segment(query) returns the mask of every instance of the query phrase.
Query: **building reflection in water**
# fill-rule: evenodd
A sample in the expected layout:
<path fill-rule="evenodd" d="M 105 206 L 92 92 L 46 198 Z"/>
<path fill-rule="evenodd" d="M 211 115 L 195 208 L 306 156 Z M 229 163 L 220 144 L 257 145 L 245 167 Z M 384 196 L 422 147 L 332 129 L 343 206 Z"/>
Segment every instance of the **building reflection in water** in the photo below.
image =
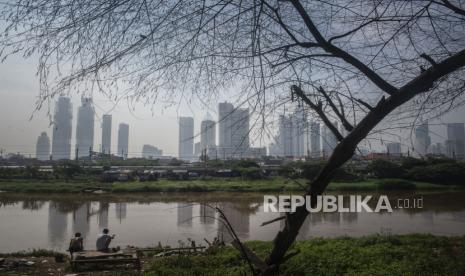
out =
<path fill-rule="evenodd" d="M 223 202 L 219 204 L 219 208 L 221 209 L 236 233 L 240 239 L 248 239 L 249 235 L 250 227 L 250 217 L 249 217 L 251 210 L 248 210 L 248 206 L 240 206 L 240 204 L 235 204 L 231 202 Z M 222 240 L 227 243 L 231 242 L 233 239 L 226 225 L 222 220 L 218 220 L 218 237 Z M 242 209 L 241 207 L 246 207 Z"/>
<path fill-rule="evenodd" d="M 22 209 L 27 210 L 38 210 L 42 208 L 44 206 L 45 202 L 46 201 L 41 201 L 30 199 L 32 200 L 24 200 L 22 203 Z"/>
<path fill-rule="evenodd" d="M 192 227 L 193 213 L 193 204 L 191 203 L 178 203 L 177 206 L 177 226 L 180 227 Z"/>
<path fill-rule="evenodd" d="M 90 218 L 91 204 L 92 203 L 88 202 L 80 205 L 77 209 L 73 211 L 73 233 L 80 232 L 84 238 L 86 238 L 89 232 L 90 226 L 89 222 Z"/>
<path fill-rule="evenodd" d="M 215 220 L 215 208 L 214 210 L 213 206 L 209 206 L 202 204 L 200 206 L 200 223 L 204 225 L 210 225 L 214 224 Z"/>
<path fill-rule="evenodd" d="M 99 202 L 98 219 L 98 223 L 99 229 L 109 228 L 108 227 L 108 223 L 109 207 L 109 203 L 105 202 Z"/>
<path fill-rule="evenodd" d="M 49 203 L 48 218 L 48 232 L 49 244 L 54 248 L 63 248 L 63 243 L 66 237 L 65 236 L 67 232 L 67 224 L 68 214 L 61 210 L 59 203 L 52 201 Z"/>
<path fill-rule="evenodd" d="M 127 212 L 127 203 L 115 203 L 115 209 L 116 217 L 119 221 L 120 223 L 126 218 Z"/>

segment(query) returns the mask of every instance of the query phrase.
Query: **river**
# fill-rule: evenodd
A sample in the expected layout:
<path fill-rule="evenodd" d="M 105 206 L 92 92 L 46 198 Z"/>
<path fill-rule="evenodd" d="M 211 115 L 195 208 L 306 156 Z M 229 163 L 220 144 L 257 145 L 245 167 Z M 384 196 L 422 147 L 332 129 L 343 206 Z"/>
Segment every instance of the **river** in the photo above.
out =
<path fill-rule="evenodd" d="M 9 252 L 37 248 L 43 248 L 64 251 L 73 232 L 81 232 L 85 241 L 85 248 L 94 249 L 96 238 L 103 228 L 108 228 L 117 236 L 112 245 L 121 245 L 149 246 L 159 244 L 175 246 L 183 243 L 188 244 L 188 238 L 204 244 L 204 238 L 211 240 L 217 235 L 227 241 L 231 240 L 225 227 L 218 219 L 218 214 L 210 206 L 217 206 L 223 210 L 240 238 L 244 240 L 271 240 L 284 223 L 279 221 L 265 226 L 259 226 L 263 222 L 276 218 L 280 214 L 263 212 L 263 194 L 251 193 L 200 193 L 130 194 L 104 194 L 100 195 L 88 194 L 20 194 L 0 193 L 0 252 Z M 422 192 L 391 191 L 381 193 L 387 195 L 392 203 L 400 198 L 423 199 L 423 208 L 409 209 L 396 209 L 391 213 L 386 212 L 378 213 L 315 213 L 308 217 L 297 239 L 307 239 L 313 237 L 357 236 L 375 234 L 392 234 L 429 233 L 437 235 L 463 235 L 465 231 L 465 191 L 437 192 L 428 191 Z M 344 194 L 360 194 L 362 193 L 345 191 Z"/>

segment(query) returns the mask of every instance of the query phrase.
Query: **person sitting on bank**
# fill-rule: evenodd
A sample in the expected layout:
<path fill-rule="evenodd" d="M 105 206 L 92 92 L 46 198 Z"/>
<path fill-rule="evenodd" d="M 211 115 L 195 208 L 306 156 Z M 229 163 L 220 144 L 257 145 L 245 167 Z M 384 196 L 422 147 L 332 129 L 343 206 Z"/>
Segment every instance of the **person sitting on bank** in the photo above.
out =
<path fill-rule="evenodd" d="M 71 255 L 75 252 L 83 251 L 83 238 L 81 237 L 81 233 L 77 232 L 74 237 L 70 240 L 69 249 L 69 251 Z"/>
<path fill-rule="evenodd" d="M 103 233 L 99 235 L 99 236 L 96 242 L 97 251 L 108 252 L 110 251 L 109 246 L 112 240 L 113 238 L 114 240 L 115 235 L 109 235 L 109 231 L 106 227 L 104 230 L 103 228 Z"/>

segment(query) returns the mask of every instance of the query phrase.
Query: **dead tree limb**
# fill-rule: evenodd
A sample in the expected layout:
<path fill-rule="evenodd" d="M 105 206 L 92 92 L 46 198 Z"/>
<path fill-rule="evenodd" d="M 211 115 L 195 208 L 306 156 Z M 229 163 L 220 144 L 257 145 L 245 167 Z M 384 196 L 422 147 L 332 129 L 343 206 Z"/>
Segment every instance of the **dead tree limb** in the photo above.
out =
<path fill-rule="evenodd" d="M 322 103 L 318 101 L 318 104 L 313 103 L 310 99 L 300 87 L 292 84 L 291 89 L 292 93 L 296 95 L 302 99 L 304 103 L 308 105 L 309 107 L 315 111 L 324 123 L 331 131 L 335 136 L 338 141 L 342 141 L 343 137 L 342 135 L 337 128 L 329 119 L 325 113 L 322 107 Z"/>
<path fill-rule="evenodd" d="M 341 111 L 337 108 L 333 101 L 326 91 L 320 86 L 318 89 L 319 92 L 323 95 L 327 102 L 329 104 L 333 111 L 339 119 L 341 122 L 343 126 L 348 132 L 352 131 L 353 127 L 352 124 L 349 123 L 345 117 L 343 113 L 344 112 L 343 110 L 342 103 L 339 101 L 341 107 Z"/>

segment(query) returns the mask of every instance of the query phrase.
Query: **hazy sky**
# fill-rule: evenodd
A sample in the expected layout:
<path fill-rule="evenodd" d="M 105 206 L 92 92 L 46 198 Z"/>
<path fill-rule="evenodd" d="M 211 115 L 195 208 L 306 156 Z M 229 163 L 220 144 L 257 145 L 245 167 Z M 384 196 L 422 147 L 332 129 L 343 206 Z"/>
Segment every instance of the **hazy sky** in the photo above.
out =
<path fill-rule="evenodd" d="M 47 105 L 39 111 L 34 113 L 35 104 L 38 94 L 39 85 L 36 74 L 36 65 L 34 60 L 25 60 L 20 57 L 12 57 L 0 66 L 0 147 L 9 152 L 17 152 L 35 155 L 35 147 L 36 139 L 42 131 L 46 131 L 51 139 L 52 130 L 47 112 Z M 95 135 L 94 146 L 99 150 L 101 141 L 100 119 L 102 114 L 108 113 L 113 114 L 112 144 L 116 146 L 117 136 L 117 125 L 122 122 L 130 124 L 130 142 L 129 153 L 139 154 L 144 144 L 150 144 L 163 149 L 166 155 L 177 155 L 177 116 L 194 116 L 196 132 L 199 127 L 200 121 L 205 115 L 204 109 L 190 108 L 183 105 L 163 110 L 162 106 L 153 106 L 153 112 L 150 107 L 138 103 L 134 109 L 129 107 L 127 102 L 114 103 L 99 95 L 94 95 L 94 103 L 96 111 Z M 72 95 L 73 111 L 73 140 L 74 145 L 77 110 L 80 104 L 80 95 Z M 212 115 L 215 119 L 217 114 L 213 114 L 215 106 L 212 106 Z M 54 102 L 50 107 L 53 115 Z"/>
<path fill-rule="evenodd" d="M 26 60 L 19 56 L 12 56 L 0 65 L 0 147 L 8 152 L 19 152 L 26 155 L 35 155 L 35 148 L 36 140 L 42 131 L 46 131 L 50 138 L 52 133 L 46 105 L 41 111 L 33 113 L 39 89 L 38 80 L 35 74 L 36 70 L 36 62 L 33 58 Z M 177 156 L 178 131 L 177 116 L 193 116 L 195 121 L 195 132 L 199 132 L 200 122 L 209 110 L 214 119 L 217 119 L 217 101 L 213 101 L 205 106 L 196 106 L 192 104 L 181 103 L 181 105 L 165 109 L 161 104 L 152 107 L 138 104 L 133 107 L 129 107 L 127 102 L 114 103 L 100 95 L 94 95 L 94 103 L 96 110 L 96 115 L 94 148 L 100 149 L 101 137 L 100 119 L 102 114 L 109 113 L 113 115 L 112 146 L 116 147 L 117 137 L 117 125 L 122 122 L 130 124 L 129 151 L 130 156 L 139 155 L 144 144 L 150 144 L 161 148 L 165 155 Z M 461 108 L 442 118 L 443 122 L 465 122 L 465 110 Z M 431 126 L 431 137 L 434 142 L 442 142 L 446 135 L 444 126 Z M 73 124 L 72 145 L 74 145 L 77 110 L 80 104 L 80 95 L 72 95 L 73 107 Z M 410 140 L 407 136 L 408 131 L 404 131 L 403 138 L 396 139 L 403 144 L 404 149 L 410 145 Z M 266 146 L 268 141 L 253 141 L 255 146 Z M 391 133 L 401 133 L 398 129 Z M 50 107 L 53 113 L 54 102 Z M 234 102 L 234 98 L 228 100 Z M 225 100 L 221 98 L 217 100 Z"/>

